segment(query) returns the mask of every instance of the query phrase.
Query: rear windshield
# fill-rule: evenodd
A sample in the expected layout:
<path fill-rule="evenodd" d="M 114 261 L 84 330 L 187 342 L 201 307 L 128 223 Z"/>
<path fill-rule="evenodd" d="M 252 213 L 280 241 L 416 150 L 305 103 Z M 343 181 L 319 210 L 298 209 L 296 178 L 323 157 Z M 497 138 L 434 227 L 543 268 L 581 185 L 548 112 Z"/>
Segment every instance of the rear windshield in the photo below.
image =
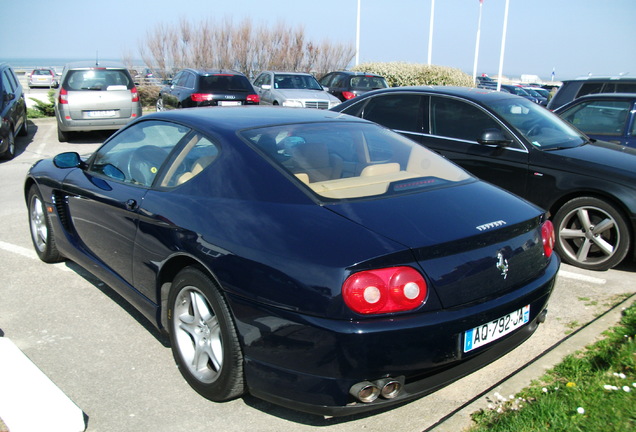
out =
<path fill-rule="evenodd" d="M 294 124 L 252 129 L 241 132 L 242 137 L 254 145 L 274 163 L 287 172 L 301 186 L 324 198 L 332 200 L 362 198 L 410 193 L 437 188 L 473 178 L 460 168 L 433 152 L 396 133 L 374 124 L 328 122 L 328 123 Z"/>
<path fill-rule="evenodd" d="M 199 77 L 199 91 L 205 93 L 212 93 L 216 91 L 236 91 L 247 92 L 251 91 L 251 85 L 246 77 L 238 75 L 224 74 L 219 74 L 215 75 L 207 75 Z"/>
<path fill-rule="evenodd" d="M 388 86 L 384 78 L 379 77 L 367 76 L 356 76 L 351 78 L 350 82 L 352 88 L 356 89 L 371 90 L 376 89 L 387 88 Z"/>
<path fill-rule="evenodd" d="M 48 76 L 52 75 L 52 72 L 49 70 L 34 70 L 33 73 L 33 75 L 48 75 Z"/>
<path fill-rule="evenodd" d="M 102 90 L 107 91 L 132 89 L 134 85 L 127 71 L 120 69 L 114 69 L 97 68 L 93 69 L 89 69 L 69 70 L 63 86 L 66 90 L 79 91 L 85 90 L 98 91 Z"/>

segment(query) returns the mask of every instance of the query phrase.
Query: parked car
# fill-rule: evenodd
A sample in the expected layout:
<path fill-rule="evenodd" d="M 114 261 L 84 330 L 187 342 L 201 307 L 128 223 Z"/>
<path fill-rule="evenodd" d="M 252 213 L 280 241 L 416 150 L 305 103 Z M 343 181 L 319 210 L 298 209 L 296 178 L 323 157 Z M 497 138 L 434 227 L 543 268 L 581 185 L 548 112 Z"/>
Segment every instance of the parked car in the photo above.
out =
<path fill-rule="evenodd" d="M 382 408 L 421 396 L 464 375 L 503 355 L 526 340 L 543 320 L 559 266 L 559 257 L 551 252 L 555 232 L 541 209 L 492 185 L 480 181 L 446 159 L 379 125 L 333 112 L 267 107 L 178 110 L 149 114 L 122 129 L 85 161 L 76 153 L 65 153 L 33 165 L 24 184 L 34 250 L 45 263 L 71 258 L 122 295 L 156 326 L 168 333 L 176 363 L 187 382 L 204 397 L 218 402 L 248 393 L 298 410 L 327 415 L 342 415 Z"/>
<path fill-rule="evenodd" d="M 555 110 L 579 97 L 589 94 L 604 93 L 636 93 L 636 77 L 618 76 L 620 77 L 589 77 L 579 78 L 572 80 L 565 80 L 560 88 L 549 102 L 547 108 L 551 110 Z"/>
<path fill-rule="evenodd" d="M 487 76 L 479 76 L 477 77 L 476 78 L 476 83 L 477 87 L 482 88 L 490 89 L 492 90 L 496 90 L 498 85 L 497 81 Z"/>
<path fill-rule="evenodd" d="M 27 112 L 23 89 L 11 66 L 6 63 L 0 63 L 0 158 L 7 159 L 13 159 L 16 150 L 15 135 L 26 136 L 28 133 Z"/>
<path fill-rule="evenodd" d="M 184 69 L 176 74 L 170 85 L 163 88 L 160 92 L 156 105 L 156 111 L 162 111 L 168 109 L 174 109 L 213 106 L 227 106 L 258 105 L 260 100 L 258 95 L 245 75 L 236 71 L 216 69 Z"/>
<path fill-rule="evenodd" d="M 501 91 L 506 92 L 520 96 L 525 98 L 535 103 L 539 103 L 538 99 L 526 91 L 524 88 L 519 85 L 501 85 Z"/>
<path fill-rule="evenodd" d="M 590 137 L 594 139 L 607 141 L 624 146 L 636 147 L 636 93 L 612 93 L 610 94 L 594 94 L 583 96 L 559 108 L 555 112 Z"/>
<path fill-rule="evenodd" d="M 29 88 L 37 87 L 41 87 L 58 88 L 58 79 L 55 70 L 52 68 L 37 68 L 31 71 L 29 76 L 28 83 Z"/>
<path fill-rule="evenodd" d="M 478 177 L 509 190 L 550 211 L 557 233 L 556 249 L 564 261 L 582 268 L 600 270 L 612 268 L 621 262 L 633 248 L 636 225 L 636 150 L 601 141 L 594 142 L 553 113 L 523 98 L 501 92 L 492 92 L 479 89 L 448 87 L 414 87 L 380 90 L 369 93 L 336 107 L 337 111 L 365 118 L 387 126 L 440 153 Z"/>
<path fill-rule="evenodd" d="M 69 141 L 70 133 L 101 130 L 116 130 L 142 115 L 142 110 L 137 89 L 129 72 L 124 65 L 112 62 L 102 62 L 98 64 L 90 61 L 68 63 L 62 72 L 61 83 L 55 102 L 55 112 L 57 123 L 58 141 L 63 142 Z"/>
<path fill-rule="evenodd" d="M 331 72 L 322 77 L 319 82 L 324 90 L 335 96 L 341 101 L 348 100 L 372 90 L 390 87 L 384 77 L 374 74 L 363 72 L 341 71 Z"/>
<path fill-rule="evenodd" d="M 537 103 L 543 106 L 547 106 L 548 98 L 548 97 L 543 95 L 539 90 L 539 89 L 533 87 L 529 87 L 525 86 L 527 87 L 522 87 L 524 91 L 525 91 L 529 94 L 535 99 Z"/>
<path fill-rule="evenodd" d="M 262 71 L 253 82 L 253 84 L 260 97 L 261 103 L 267 105 L 273 105 L 289 107 L 328 109 L 340 103 L 339 99 L 325 91 L 313 75 L 307 73 Z"/>

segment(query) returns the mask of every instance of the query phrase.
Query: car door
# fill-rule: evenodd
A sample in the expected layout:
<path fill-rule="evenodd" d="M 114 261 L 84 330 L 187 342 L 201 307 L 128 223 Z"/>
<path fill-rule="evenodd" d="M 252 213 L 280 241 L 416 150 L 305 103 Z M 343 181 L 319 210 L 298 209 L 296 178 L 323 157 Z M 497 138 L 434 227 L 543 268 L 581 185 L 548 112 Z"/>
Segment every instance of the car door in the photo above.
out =
<path fill-rule="evenodd" d="M 529 153 L 523 144 L 519 142 L 506 126 L 491 114 L 477 105 L 462 99 L 435 95 L 431 95 L 429 100 L 428 115 L 428 131 L 424 135 L 422 143 L 450 159 L 481 179 L 489 182 L 522 196 L 526 195 L 529 175 Z M 510 142 L 505 145 L 488 145 L 479 143 L 485 131 L 498 131 Z"/>
<path fill-rule="evenodd" d="M 272 91 L 272 87 L 273 81 L 272 74 L 267 72 L 263 72 L 254 80 L 253 85 L 260 98 L 260 104 L 267 105 L 272 105 L 273 101 Z"/>
<path fill-rule="evenodd" d="M 595 99 L 581 100 L 563 111 L 559 111 L 559 115 L 564 119 L 592 138 L 606 141 L 626 146 L 634 146 L 634 136 L 630 138 L 629 134 L 633 116 L 635 111 L 634 101 L 625 99 L 599 98 Z"/>
<path fill-rule="evenodd" d="M 137 123 L 115 135 L 100 148 L 90 159 L 85 170 L 72 170 L 64 181 L 64 188 L 67 194 L 67 222 L 81 248 L 95 259 L 99 266 L 111 271 L 132 285 L 132 257 L 139 219 L 138 211 L 148 190 L 161 170 L 173 148 L 190 130 L 180 125 L 158 121 L 147 121 Z"/>

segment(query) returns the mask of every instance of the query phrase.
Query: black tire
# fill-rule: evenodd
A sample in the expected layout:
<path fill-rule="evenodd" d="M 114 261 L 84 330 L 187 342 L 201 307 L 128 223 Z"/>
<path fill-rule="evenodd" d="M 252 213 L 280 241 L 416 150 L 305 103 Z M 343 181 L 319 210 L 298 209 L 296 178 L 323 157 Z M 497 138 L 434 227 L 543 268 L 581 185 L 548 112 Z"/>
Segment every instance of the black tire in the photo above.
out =
<path fill-rule="evenodd" d="M 606 270 L 614 267 L 624 260 L 630 248 L 631 234 L 623 214 L 606 201 L 592 197 L 578 197 L 569 201 L 558 210 L 553 220 L 557 236 L 555 247 L 560 256 L 565 262 L 578 267 L 591 270 Z"/>
<path fill-rule="evenodd" d="M 245 387 L 243 371 L 243 356 L 234 322 L 227 303 L 215 282 L 203 272 L 193 267 L 187 267 L 175 277 L 169 293 L 167 314 L 171 346 L 174 358 L 181 373 L 188 383 L 200 394 L 210 400 L 220 402 L 239 397 L 245 393 Z"/>
<path fill-rule="evenodd" d="M 58 125 L 57 129 L 58 141 L 61 142 L 68 142 L 70 133 L 68 132 L 62 131 Z"/>
<path fill-rule="evenodd" d="M 29 226 L 32 240 L 36 253 L 41 260 L 48 263 L 62 262 L 63 258 L 56 246 L 55 240 L 49 217 L 46 210 L 42 196 L 37 186 L 33 185 L 29 190 L 28 197 Z"/>
<path fill-rule="evenodd" d="M 28 120 L 26 108 L 25 108 L 23 121 L 24 119 L 22 126 L 18 132 L 18 135 L 21 136 L 27 136 L 29 127 L 28 126 Z"/>
<path fill-rule="evenodd" d="M 11 126 L 7 137 L 6 139 L 7 141 L 7 148 L 3 154 L 1 155 L 2 159 L 9 160 L 13 159 L 15 155 L 15 145 L 16 147 L 14 133 L 12 129 L 13 129 Z"/>

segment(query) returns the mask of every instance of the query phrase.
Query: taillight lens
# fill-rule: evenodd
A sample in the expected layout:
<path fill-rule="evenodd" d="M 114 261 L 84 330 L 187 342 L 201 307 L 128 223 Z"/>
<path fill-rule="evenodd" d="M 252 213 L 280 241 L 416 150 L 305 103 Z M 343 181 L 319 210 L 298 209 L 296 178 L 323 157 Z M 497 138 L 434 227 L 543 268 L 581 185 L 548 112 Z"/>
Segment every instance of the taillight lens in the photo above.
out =
<path fill-rule="evenodd" d="M 259 104 L 260 103 L 260 99 L 259 95 L 255 94 L 248 94 L 246 100 L 249 103 L 255 104 Z"/>
<path fill-rule="evenodd" d="M 68 104 L 68 93 L 66 89 L 65 88 L 61 88 L 59 93 L 58 102 L 60 104 Z"/>
<path fill-rule="evenodd" d="M 191 96 L 192 101 L 196 102 L 200 102 L 209 101 L 213 100 L 213 94 L 193 93 Z"/>
<path fill-rule="evenodd" d="M 139 102 L 139 96 L 137 88 L 133 86 L 131 90 L 132 102 Z"/>
<path fill-rule="evenodd" d="M 541 232 L 544 252 L 547 258 L 551 256 L 554 248 L 555 240 L 555 235 L 553 223 L 549 220 L 548 220 L 542 224 L 541 228 Z"/>
<path fill-rule="evenodd" d="M 350 275 L 343 285 L 342 291 L 344 300 L 348 307 L 355 312 L 362 314 L 380 314 L 412 310 L 422 305 L 427 297 L 427 285 L 422 275 L 416 270 L 410 267 L 391 267 L 382 269 L 364 271 Z"/>
<path fill-rule="evenodd" d="M 356 97 L 356 94 L 352 92 L 347 91 L 343 91 L 342 94 L 345 99 L 348 100 Z"/>

